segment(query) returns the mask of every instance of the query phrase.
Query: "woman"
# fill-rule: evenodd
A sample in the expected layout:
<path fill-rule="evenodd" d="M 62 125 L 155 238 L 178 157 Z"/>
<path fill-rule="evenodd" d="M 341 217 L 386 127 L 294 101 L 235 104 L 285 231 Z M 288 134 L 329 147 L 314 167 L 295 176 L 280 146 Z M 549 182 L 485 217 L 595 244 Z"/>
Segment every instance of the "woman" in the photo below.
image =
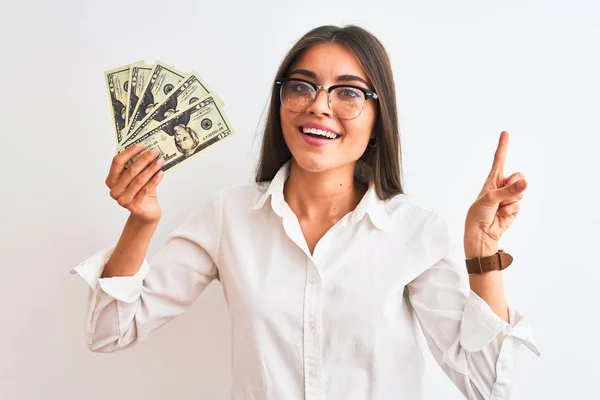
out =
<path fill-rule="evenodd" d="M 522 342 L 537 353 L 522 315 L 508 306 L 503 292 L 502 271 L 477 270 L 470 278 L 471 291 L 467 294 L 458 287 L 467 270 L 449 256 L 452 249 L 445 221 L 403 192 L 400 179 L 399 140 L 394 84 L 387 54 L 378 40 L 362 28 L 325 26 L 310 31 L 295 44 L 281 64 L 274 85 L 255 183 L 226 189 L 210 197 L 168 239 L 164 248 L 148 263 L 145 258 L 148 245 L 162 214 L 155 191 L 162 178 L 162 160 L 152 162 L 156 154 L 148 152 L 125 171 L 123 164 L 141 150 L 132 146 L 114 158 L 106 181 L 112 197 L 131 213 L 116 247 L 104 250 L 74 269 L 88 281 L 93 292 L 85 333 L 91 351 L 109 352 L 128 348 L 186 310 L 214 278 L 221 281 L 231 315 L 233 352 L 232 399 L 421 399 L 422 351 L 417 341 L 421 328 L 436 361 L 468 399 L 503 399 L 509 396 L 516 350 Z M 519 172 L 505 179 L 502 172 L 508 136 L 502 132 L 490 175 L 477 201 L 470 207 L 465 224 L 465 256 L 484 262 L 498 251 L 498 240 L 518 213 L 525 180 Z M 502 255 L 503 269 L 511 256 Z"/>

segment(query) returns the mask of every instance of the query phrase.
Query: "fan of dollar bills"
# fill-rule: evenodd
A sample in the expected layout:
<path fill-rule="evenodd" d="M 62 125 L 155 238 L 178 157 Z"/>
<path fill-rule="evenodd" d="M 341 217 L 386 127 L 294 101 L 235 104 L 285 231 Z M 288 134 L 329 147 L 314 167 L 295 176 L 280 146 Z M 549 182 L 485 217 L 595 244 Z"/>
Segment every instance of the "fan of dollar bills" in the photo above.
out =
<path fill-rule="evenodd" d="M 146 151 L 156 147 L 166 163 L 161 169 L 166 171 L 185 161 L 194 155 L 225 138 L 234 134 L 231 124 L 223 111 L 224 104 L 208 85 L 196 72 L 186 73 L 159 61 L 153 64 L 146 64 L 143 60 L 104 72 L 111 107 L 117 147 L 116 154 L 134 144 L 142 143 L 145 150 L 135 158 L 129 164 Z"/>

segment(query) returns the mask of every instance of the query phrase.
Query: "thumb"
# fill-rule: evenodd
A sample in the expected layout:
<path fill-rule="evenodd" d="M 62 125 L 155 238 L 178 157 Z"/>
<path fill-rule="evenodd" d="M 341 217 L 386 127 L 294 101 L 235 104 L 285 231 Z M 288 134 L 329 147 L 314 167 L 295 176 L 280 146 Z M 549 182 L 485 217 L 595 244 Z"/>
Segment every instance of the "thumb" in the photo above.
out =
<path fill-rule="evenodd" d="M 499 203 L 506 199 L 507 199 L 519 194 L 525 190 L 527 186 L 527 183 L 525 179 L 521 179 L 506 186 L 502 188 L 496 190 L 490 193 L 490 200 L 496 203 Z"/>
<path fill-rule="evenodd" d="M 480 200 L 485 204 L 490 205 L 496 205 L 500 204 L 509 199 L 523 192 L 527 185 L 526 181 L 522 179 L 515 182 L 509 184 L 499 189 L 493 190 L 488 191 Z"/>
<path fill-rule="evenodd" d="M 502 188 L 506 190 L 508 195 L 514 195 L 518 194 L 522 192 L 526 189 L 527 185 L 526 179 L 522 179 L 509 185 L 508 184 L 506 188 Z"/>

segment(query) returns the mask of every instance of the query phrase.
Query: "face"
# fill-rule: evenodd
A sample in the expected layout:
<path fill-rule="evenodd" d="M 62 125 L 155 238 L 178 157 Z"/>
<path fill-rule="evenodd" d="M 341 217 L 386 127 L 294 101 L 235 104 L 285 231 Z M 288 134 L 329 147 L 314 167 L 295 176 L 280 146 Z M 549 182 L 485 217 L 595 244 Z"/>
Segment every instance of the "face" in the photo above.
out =
<path fill-rule="evenodd" d="M 175 134 L 175 141 L 181 148 L 185 150 L 191 150 L 194 146 L 194 142 L 185 128 L 179 125 L 174 128 Z"/>
<path fill-rule="evenodd" d="M 302 169 L 312 172 L 320 172 L 346 166 L 353 167 L 365 150 L 372 133 L 376 118 L 375 100 L 367 99 L 359 116 L 351 120 L 341 119 L 335 116 L 329 106 L 326 90 L 319 90 L 314 103 L 301 112 L 291 112 L 280 106 L 281 123 L 284 139 L 296 162 Z M 346 84 L 372 90 L 367 83 L 367 77 L 355 56 L 345 46 L 335 43 L 326 43 L 311 47 L 291 66 L 288 78 L 297 78 L 309 81 L 321 86 L 329 87 L 333 85 Z"/>

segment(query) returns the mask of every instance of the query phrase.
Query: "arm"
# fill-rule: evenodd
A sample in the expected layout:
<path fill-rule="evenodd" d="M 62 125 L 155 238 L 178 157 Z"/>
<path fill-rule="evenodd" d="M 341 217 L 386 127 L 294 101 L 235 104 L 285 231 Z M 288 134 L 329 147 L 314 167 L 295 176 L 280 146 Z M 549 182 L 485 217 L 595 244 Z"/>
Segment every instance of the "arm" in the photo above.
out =
<path fill-rule="evenodd" d="M 481 275 L 469 275 L 469 284 L 472 291 L 474 292 L 490 306 L 491 310 L 503 320 L 508 323 L 510 322 L 509 315 L 509 310 L 507 300 L 504 292 L 503 271 L 491 271 Z M 465 258 L 478 257 L 485 257 L 495 254 L 498 250 L 498 246 L 488 247 L 477 245 L 477 241 L 472 241 L 466 238 L 464 242 Z"/>
<path fill-rule="evenodd" d="M 112 254 L 107 264 L 102 273 L 101 278 L 108 278 L 118 276 L 133 276 L 141 267 L 147 252 L 152 236 L 159 222 L 145 223 L 139 221 L 130 215 Z"/>
<path fill-rule="evenodd" d="M 508 307 L 511 323 L 509 324 L 492 311 L 489 305 L 475 292 L 466 286 L 467 274 L 466 270 L 453 254 L 454 247 L 450 240 L 445 221 L 438 214 L 433 214 L 424 227 L 431 239 L 423 245 L 432 265 L 408 285 L 408 300 L 414 310 L 430 349 L 437 362 L 445 373 L 468 399 L 508 399 L 512 388 L 515 362 L 518 349 L 522 343 L 539 355 L 525 318 L 515 309 Z"/>
<path fill-rule="evenodd" d="M 96 352 L 112 352 L 128 348 L 140 342 L 152 332 L 184 312 L 197 298 L 211 281 L 219 277 L 217 266 L 218 261 L 221 218 L 221 195 L 207 200 L 180 226 L 168 236 L 165 246 L 148 262 L 142 249 L 148 246 L 143 237 L 130 239 L 129 243 L 135 245 L 137 251 L 117 253 L 120 244 L 127 244 L 127 234 L 135 236 L 134 231 L 128 232 L 127 225 L 121 239 L 115 248 L 108 248 L 89 258 L 72 270 L 86 280 L 90 287 L 88 302 L 88 313 L 85 319 L 85 336 L 89 349 Z M 151 234 L 148 229 L 143 235 Z M 109 267 L 114 270 L 105 272 Z"/>
<path fill-rule="evenodd" d="M 518 215 L 520 208 L 519 203 L 528 184 L 523 175 L 519 171 L 505 178 L 503 172 L 508 145 L 508 132 L 502 132 L 500 136 L 491 170 L 476 201 L 470 207 L 465 220 L 464 247 L 466 258 L 491 256 L 498 251 L 498 243 L 501 237 Z M 491 271 L 479 276 L 469 276 L 469 282 L 471 289 L 487 303 L 496 315 L 506 322 L 510 321 L 507 302 L 504 293 L 503 276 L 501 271 Z"/>

